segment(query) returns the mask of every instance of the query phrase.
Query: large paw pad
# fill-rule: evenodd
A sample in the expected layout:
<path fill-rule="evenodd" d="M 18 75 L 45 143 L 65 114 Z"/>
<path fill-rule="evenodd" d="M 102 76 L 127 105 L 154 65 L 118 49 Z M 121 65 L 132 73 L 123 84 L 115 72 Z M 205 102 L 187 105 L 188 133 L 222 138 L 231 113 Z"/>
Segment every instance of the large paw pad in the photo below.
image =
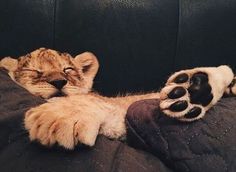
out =
<path fill-rule="evenodd" d="M 197 68 L 189 70 L 180 71 L 171 76 L 168 80 L 165 87 L 161 90 L 160 97 L 160 107 L 165 114 L 171 117 L 177 118 L 184 121 L 192 121 L 203 117 L 206 111 L 220 99 L 228 85 L 229 85 L 233 78 L 233 74 L 231 69 L 227 66 L 222 66 L 215 68 Z"/>

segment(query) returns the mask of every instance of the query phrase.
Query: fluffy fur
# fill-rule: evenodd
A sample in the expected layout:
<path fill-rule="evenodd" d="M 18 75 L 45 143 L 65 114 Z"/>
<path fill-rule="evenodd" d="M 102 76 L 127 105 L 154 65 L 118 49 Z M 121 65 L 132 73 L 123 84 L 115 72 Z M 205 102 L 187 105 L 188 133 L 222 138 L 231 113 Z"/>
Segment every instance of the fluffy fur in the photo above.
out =
<path fill-rule="evenodd" d="M 59 93 L 59 90 L 54 87 L 50 82 L 56 80 L 66 80 L 67 83 L 60 92 L 66 95 L 84 94 L 89 93 L 92 87 L 93 80 L 97 72 L 99 64 L 95 56 L 91 53 L 86 52 L 82 54 L 78 55 L 73 59 L 70 54 L 66 53 L 62 53 L 49 49 L 41 48 L 23 56 L 19 57 L 17 60 L 9 57 L 4 58 L 1 62 L 1 66 L 8 70 L 10 75 L 12 79 L 25 88 L 34 95 L 42 97 L 46 99 L 50 98 Z"/>
<path fill-rule="evenodd" d="M 105 97 L 91 92 L 93 80 L 98 70 L 99 65 L 96 57 L 91 53 L 87 52 L 79 55 L 74 58 L 67 53 L 62 53 L 49 49 L 41 48 L 17 59 L 7 57 L 1 60 L 0 66 L 6 69 L 13 80 L 33 94 L 48 99 L 48 102 L 37 107 L 33 108 L 26 112 L 25 119 L 25 127 L 29 132 L 29 136 L 31 140 L 37 140 L 44 145 L 50 146 L 56 143 L 69 149 L 73 149 L 77 144 L 82 143 L 90 146 L 94 146 L 97 134 L 102 134 L 110 138 L 119 138 L 126 134 L 124 119 L 128 108 L 133 102 L 143 99 L 148 99 L 152 98 L 161 99 L 160 107 L 162 108 L 164 113 L 171 117 L 184 120 L 184 116 L 194 105 L 203 109 L 199 115 L 186 121 L 192 121 L 203 117 L 206 111 L 216 103 L 221 97 L 226 90 L 229 93 L 234 93 L 236 89 L 234 84 L 229 85 L 233 79 L 233 74 L 231 69 L 227 66 L 223 66 L 216 68 L 199 68 L 181 71 L 171 76 L 167 82 L 166 86 L 162 89 L 161 93 L 156 92 L 148 94 L 126 96 L 122 97 Z M 191 78 L 193 74 L 200 71 L 207 74 L 209 81 L 208 83 L 211 87 L 211 94 L 213 94 L 213 99 L 206 107 L 199 104 L 191 104 L 190 97 L 188 90 L 189 85 L 191 84 L 189 80 L 181 84 L 176 84 L 173 80 L 181 73 L 186 73 Z M 169 108 L 173 103 L 183 99 L 188 101 L 188 107 L 180 112 L 172 112 Z M 188 93 L 176 99 L 170 99 L 168 95 L 176 86 L 181 87 L 187 90 Z"/>

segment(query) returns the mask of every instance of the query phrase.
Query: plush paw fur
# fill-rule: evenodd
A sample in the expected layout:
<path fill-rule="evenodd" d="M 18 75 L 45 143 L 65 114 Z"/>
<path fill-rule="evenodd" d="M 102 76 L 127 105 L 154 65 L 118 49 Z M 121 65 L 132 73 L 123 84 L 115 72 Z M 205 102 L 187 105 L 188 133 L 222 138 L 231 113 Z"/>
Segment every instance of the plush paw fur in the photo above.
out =
<path fill-rule="evenodd" d="M 49 99 L 49 101 L 37 107 L 33 108 L 26 112 L 24 123 L 25 123 L 25 128 L 28 130 L 30 139 L 35 140 L 46 146 L 50 146 L 56 143 L 68 149 L 73 149 L 76 145 L 81 143 L 90 146 L 94 145 L 98 134 L 102 134 L 110 138 L 115 139 L 122 137 L 125 133 L 125 127 L 124 118 L 126 111 L 123 109 L 118 107 L 98 96 L 89 94 L 83 95 L 78 95 L 66 97 L 56 98 Z"/>
<path fill-rule="evenodd" d="M 49 102 L 41 105 L 37 107 L 33 108 L 26 112 L 25 119 L 25 127 L 29 132 L 30 139 L 39 141 L 41 144 L 45 145 L 50 146 L 56 143 L 68 149 L 73 149 L 78 143 L 82 143 L 91 146 L 95 144 L 96 137 L 97 137 L 102 120 L 101 116 L 95 115 L 86 109 L 86 106 L 83 110 L 80 105 L 80 109 L 76 108 L 77 105 L 73 103 L 73 100 L 68 100 L 68 98 L 56 98 Z"/>
<path fill-rule="evenodd" d="M 160 95 L 160 107 L 165 114 L 171 117 L 176 118 L 180 120 L 187 121 L 193 121 L 197 119 L 202 118 L 207 110 L 213 106 L 222 96 L 233 79 L 234 75 L 231 69 L 227 66 L 220 66 L 218 67 L 210 67 L 196 68 L 188 70 L 184 70 L 179 72 L 174 73 L 168 80 L 165 87 L 161 90 Z"/>

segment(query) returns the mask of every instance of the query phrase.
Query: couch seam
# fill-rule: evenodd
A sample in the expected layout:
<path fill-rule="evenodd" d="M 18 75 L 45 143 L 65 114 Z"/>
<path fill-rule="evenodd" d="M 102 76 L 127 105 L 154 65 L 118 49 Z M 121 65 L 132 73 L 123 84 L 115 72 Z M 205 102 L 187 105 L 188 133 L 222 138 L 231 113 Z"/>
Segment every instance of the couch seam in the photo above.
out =
<path fill-rule="evenodd" d="M 181 0 L 178 0 L 178 20 L 177 25 L 176 36 L 175 49 L 173 58 L 173 62 L 172 66 L 174 71 L 176 70 L 176 60 L 179 44 L 179 38 L 180 28 L 181 14 Z"/>
<path fill-rule="evenodd" d="M 116 159 L 119 153 L 120 153 L 124 146 L 122 143 L 120 143 L 116 150 L 114 154 L 114 157 L 111 162 L 111 169 L 108 171 L 113 172 L 117 169 L 116 164 Z"/>
<path fill-rule="evenodd" d="M 53 39 L 52 37 L 53 41 L 53 45 L 52 45 L 55 50 L 55 40 L 56 26 L 56 16 L 57 4 L 57 0 L 54 0 L 54 2 L 53 7 L 54 5 L 53 12 Z"/>
<path fill-rule="evenodd" d="M 189 159 L 184 159 L 186 158 L 178 160 L 177 160 L 174 162 L 175 164 L 181 162 L 185 164 L 186 166 L 187 164 L 187 162 L 185 161 L 190 160 L 195 160 L 196 156 L 197 157 L 201 158 L 205 156 L 211 157 L 209 156 L 214 156 L 220 158 L 225 165 L 225 172 L 229 171 L 228 170 L 228 164 L 225 159 L 221 156 L 217 154 L 213 153 L 208 153 L 198 154 L 192 151 L 191 151 L 194 156 L 195 157 L 193 157 Z"/>

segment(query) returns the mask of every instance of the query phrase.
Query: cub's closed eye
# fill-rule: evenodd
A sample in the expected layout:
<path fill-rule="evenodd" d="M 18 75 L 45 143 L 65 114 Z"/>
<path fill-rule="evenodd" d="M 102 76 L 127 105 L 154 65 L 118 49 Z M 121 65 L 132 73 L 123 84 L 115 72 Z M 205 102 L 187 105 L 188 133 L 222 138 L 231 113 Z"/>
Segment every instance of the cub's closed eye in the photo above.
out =
<path fill-rule="evenodd" d="M 39 78 L 37 77 L 41 77 L 43 74 L 43 73 L 44 72 L 40 71 L 34 69 L 24 68 L 22 69 L 18 72 L 22 72 L 27 73 L 33 77 L 33 76 Z"/>
<path fill-rule="evenodd" d="M 72 76 L 77 76 L 78 74 L 76 69 L 72 67 L 66 67 L 68 68 L 64 68 L 64 70 L 63 70 L 65 74 Z"/>
<path fill-rule="evenodd" d="M 23 68 L 22 71 L 27 72 L 35 72 L 39 74 L 42 74 L 43 72 L 33 69 L 25 68 Z"/>
<path fill-rule="evenodd" d="M 76 70 L 72 67 L 66 67 L 68 68 L 64 68 L 63 71 L 65 73 L 66 73 Z"/>

